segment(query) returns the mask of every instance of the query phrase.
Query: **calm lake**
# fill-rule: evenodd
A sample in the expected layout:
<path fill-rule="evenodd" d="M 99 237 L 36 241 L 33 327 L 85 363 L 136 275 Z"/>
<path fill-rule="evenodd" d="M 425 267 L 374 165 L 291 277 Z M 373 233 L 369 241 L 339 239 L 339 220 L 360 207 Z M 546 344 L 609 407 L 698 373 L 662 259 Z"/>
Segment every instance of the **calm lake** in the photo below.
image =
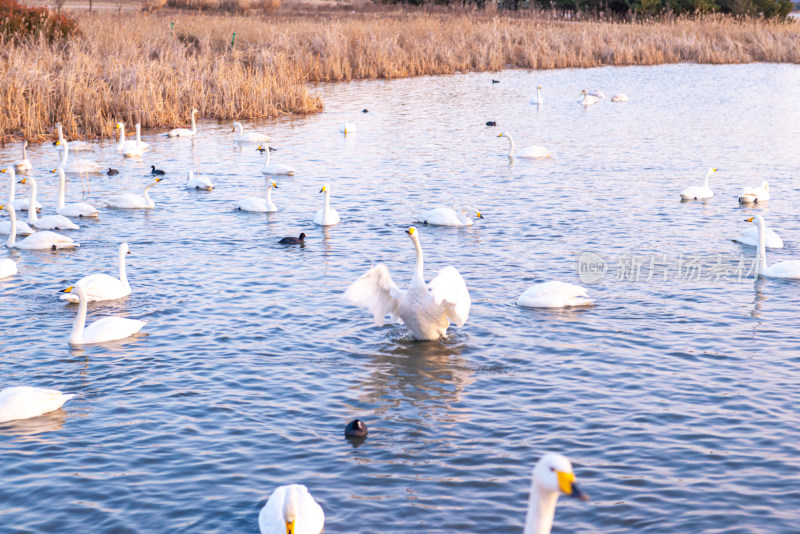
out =
<path fill-rule="evenodd" d="M 280 211 L 269 215 L 233 211 L 235 200 L 264 192 L 263 159 L 252 146 L 234 146 L 230 122 L 200 121 L 197 139 L 167 139 L 158 132 L 143 132 L 151 147 L 141 160 L 124 160 L 107 140 L 86 157 L 121 170 L 118 176 L 89 178 L 89 203 L 116 192 L 142 192 L 154 163 L 168 178 L 150 190 L 155 210 L 103 210 L 98 220 L 80 220 L 79 251 L 0 253 L 18 260 L 19 275 L 0 281 L 0 387 L 31 384 L 79 394 L 61 410 L 36 419 L 0 424 L 0 529 L 4 532 L 258 532 L 258 512 L 275 486 L 303 482 L 326 511 L 326 532 L 516 532 L 523 526 L 532 466 L 545 451 L 568 455 L 591 503 L 560 499 L 553 532 L 654 533 L 789 533 L 800 526 L 800 282 L 747 277 L 756 249 L 732 242 L 751 215 L 761 214 L 787 245 L 767 253 L 768 263 L 800 257 L 800 111 L 796 98 L 800 66 L 755 64 L 732 66 L 681 65 L 475 74 L 318 86 L 327 110 L 316 116 L 244 124 L 272 136 L 273 162 L 294 165 L 295 177 L 279 177 L 272 197 Z M 368 311 L 345 303 L 342 292 L 378 261 L 387 264 L 397 284 L 405 288 L 414 269 L 414 248 L 404 232 L 424 207 L 471 204 L 486 216 L 469 229 L 419 227 L 428 280 L 447 264 L 459 269 L 474 301 L 467 324 L 442 342 L 409 343 L 401 326 L 375 327 Z M 116 250 L 127 241 L 131 297 L 89 307 L 89 320 L 111 314 L 149 321 L 141 335 L 122 342 L 71 348 L 66 341 L 78 307 L 60 302 L 58 292 L 93 271 L 116 274 Z M 595 307 L 554 311 L 517 308 L 514 300 L 533 283 L 555 279 L 579 284 L 578 259 L 585 252 L 606 270 L 589 288 Z M 29 147 L 44 214 L 54 212 L 58 155 L 50 144 Z M 541 144 L 554 152 L 551 160 L 509 160 L 503 132 L 512 134 L 518 147 Z M 311 223 L 327 182 L 342 223 L 323 229 Z M 720 169 L 711 179 L 715 198 L 681 204 L 678 192 L 701 181 L 708 166 Z M 756 208 L 738 205 L 739 191 L 768 179 L 773 200 Z M 342 436 L 345 424 L 355 416 L 367 421 L 371 435 L 357 447 Z M 197 168 L 217 184 L 212 193 L 184 190 L 186 172 Z M 582 88 L 604 90 L 606 99 L 586 110 L 576 102 Z M 305 247 L 279 247 L 278 239 L 308 233 Z M 18 145 L 0 149 L 3 166 L 20 158 Z M 80 199 L 81 181 L 71 179 L 66 200 Z M 347 119 L 359 129 L 346 137 L 338 130 Z M 545 106 L 528 103 L 541 84 Z M 618 91 L 631 97 L 628 103 L 609 102 Z M 7 199 L 7 178 L 0 175 L 0 198 Z"/>

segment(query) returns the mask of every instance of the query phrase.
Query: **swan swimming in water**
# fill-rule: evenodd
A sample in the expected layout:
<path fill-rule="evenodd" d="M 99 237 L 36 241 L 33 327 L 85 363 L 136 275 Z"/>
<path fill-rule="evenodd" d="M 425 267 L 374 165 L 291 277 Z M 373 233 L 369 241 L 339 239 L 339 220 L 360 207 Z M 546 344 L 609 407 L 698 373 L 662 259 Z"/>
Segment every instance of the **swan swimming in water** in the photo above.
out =
<path fill-rule="evenodd" d="M 119 278 L 115 278 L 104 273 L 98 273 L 86 276 L 80 279 L 75 285 L 84 288 L 86 296 L 86 302 L 94 302 L 120 299 L 131 294 L 131 289 L 126 274 L 126 266 L 125 261 L 126 255 L 131 254 L 127 243 L 122 243 L 118 249 L 118 266 Z M 69 292 L 65 292 L 60 299 L 74 303 L 79 302 L 79 297 L 77 293 Z"/>
<path fill-rule="evenodd" d="M 324 194 L 324 199 L 323 208 L 319 209 L 316 213 L 313 220 L 314 223 L 321 226 L 327 226 L 334 225 L 340 222 L 340 218 L 336 209 L 330 207 L 330 186 L 326 183 L 319 192 Z"/>
<path fill-rule="evenodd" d="M 14 206 L 14 209 L 18 210 L 27 211 L 29 207 L 30 198 L 24 198 L 16 199 L 16 174 L 13 167 L 7 167 L 9 168 L 0 169 L 0 173 L 8 173 L 9 177 L 9 195 L 7 204 Z M 35 207 L 39 210 L 41 210 L 42 206 L 38 201 Z"/>
<path fill-rule="evenodd" d="M 709 179 L 712 173 L 718 172 L 716 168 L 709 168 L 705 174 L 704 181 L 702 186 L 691 186 L 682 191 L 680 194 L 681 199 L 686 200 L 696 200 L 712 198 L 715 195 L 709 186 Z"/>
<path fill-rule="evenodd" d="M 79 226 L 74 223 L 64 216 L 59 214 L 43 216 L 39 218 L 36 210 L 28 210 L 28 224 L 32 227 L 45 230 L 78 230 Z M 37 194 L 37 181 L 32 177 L 22 179 L 19 184 L 30 184 L 30 194 L 29 203 L 35 205 Z"/>
<path fill-rule="evenodd" d="M 768 181 L 763 181 L 760 187 L 755 188 L 749 187 L 744 187 L 739 198 L 739 203 L 756 203 L 770 201 L 770 195 Z"/>
<path fill-rule="evenodd" d="M 113 316 L 102 317 L 89 325 L 85 326 L 88 302 L 85 288 L 79 284 L 62 290 L 63 293 L 77 293 L 79 300 L 79 306 L 78 313 L 72 327 L 68 342 L 74 345 L 99 343 L 127 338 L 137 333 L 147 324 L 143 321 Z"/>
<path fill-rule="evenodd" d="M 63 168 L 59 167 L 50 172 L 59 174 L 59 188 L 56 213 L 69 217 L 97 217 L 99 214 L 99 210 L 90 204 L 83 202 L 78 202 L 65 204 L 66 177 Z"/>
<path fill-rule="evenodd" d="M 78 248 L 80 245 L 69 237 L 49 231 L 41 231 L 33 233 L 18 243 L 16 241 L 16 228 L 17 224 L 15 211 L 11 205 L 0 205 L 0 210 L 5 209 L 9 214 L 11 224 L 6 245 L 9 248 L 14 248 L 32 250 L 40 250 L 49 249 L 54 250 Z"/>
<path fill-rule="evenodd" d="M 210 179 L 204 176 L 199 175 L 195 176 L 192 170 L 188 170 L 187 181 L 185 185 L 186 189 L 190 189 L 212 191 L 214 186 Z"/>
<path fill-rule="evenodd" d="M 247 197 L 238 201 L 237 204 L 236 209 L 244 211 L 264 213 L 267 212 L 277 212 L 278 210 L 271 198 L 272 189 L 278 189 L 276 182 L 268 179 L 266 187 L 266 194 L 264 198 L 260 197 Z"/>
<path fill-rule="evenodd" d="M 164 179 L 162 178 L 155 178 L 153 182 L 146 186 L 142 195 L 130 193 L 113 195 L 105 199 L 105 206 L 120 209 L 153 209 L 155 206 L 154 202 L 149 195 L 148 190 Z"/>
<path fill-rule="evenodd" d="M 534 105 L 543 106 L 542 90 L 541 86 L 537 86 L 537 96 L 530 99 L 530 103 Z"/>
<path fill-rule="evenodd" d="M 456 210 L 445 207 L 438 207 L 427 211 L 417 216 L 414 220 L 419 223 L 430 225 L 458 227 L 459 226 L 469 226 L 473 225 L 473 221 L 470 217 L 475 217 L 479 219 L 484 219 L 483 215 L 477 210 L 469 206 L 461 206 Z"/>
<path fill-rule="evenodd" d="M 580 286 L 575 285 L 558 281 L 549 281 L 533 285 L 521 294 L 516 303 L 519 307 L 546 308 L 557 308 L 592 305 L 593 301 L 589 297 L 586 289 Z"/>
<path fill-rule="evenodd" d="M 742 230 L 737 238 L 732 241 L 751 246 L 758 246 L 759 240 L 759 230 L 757 226 L 749 226 Z M 781 238 L 771 229 L 765 226 L 765 230 L 764 239 L 766 248 L 783 248 L 784 244 Z"/>
<path fill-rule="evenodd" d="M 496 137 L 506 137 L 509 141 L 509 148 L 508 157 L 511 158 L 515 157 L 536 159 L 547 158 L 551 157 L 552 153 L 547 149 L 541 146 L 536 146 L 534 145 L 521 148 L 518 152 L 515 153 L 515 143 L 512 136 L 510 134 L 503 132 Z"/>
<path fill-rule="evenodd" d="M 64 169 L 66 173 L 75 174 L 102 174 L 105 170 L 105 168 L 96 162 L 90 160 L 80 159 L 76 161 L 69 167 L 67 167 L 67 162 L 70 148 L 70 144 L 65 140 L 60 140 L 56 142 L 56 146 L 63 146 L 62 159 L 59 166 Z"/>
<path fill-rule="evenodd" d="M 611 101 L 614 102 L 628 102 L 629 100 L 628 96 L 625 94 L 618 94 L 611 97 Z"/>
<path fill-rule="evenodd" d="M 194 137 L 197 132 L 195 117 L 196 113 L 198 113 L 198 110 L 193 108 L 191 111 L 191 123 L 192 127 L 191 130 L 184 128 L 176 128 L 169 131 L 165 135 L 169 137 Z"/>
<path fill-rule="evenodd" d="M 589 500 L 588 495 L 582 491 L 575 481 L 575 475 L 571 464 L 567 458 L 560 454 L 554 453 L 547 453 L 539 460 L 533 469 L 531 485 L 523 534 L 550 534 L 552 528 L 557 501 L 560 495 L 565 495 L 585 501 Z"/>
<path fill-rule="evenodd" d="M 74 394 L 64 394 L 58 390 L 24 386 L 8 387 L 0 392 L 0 423 L 16 420 L 22 420 L 36 417 L 61 408 L 65 402 L 74 397 Z"/>
<path fill-rule="evenodd" d="M 759 262 L 758 275 L 764 277 L 781 278 L 800 279 L 800 260 L 793 260 L 778 262 L 768 267 L 766 260 L 765 245 L 765 222 L 762 216 L 758 215 L 747 219 L 746 222 L 753 222 L 758 227 L 758 246 L 757 259 Z"/>
<path fill-rule="evenodd" d="M 269 142 L 271 140 L 270 136 L 261 133 L 253 132 L 244 133 L 243 126 L 238 122 L 233 122 L 233 130 L 235 134 L 234 142 L 242 144 L 253 143 L 253 144 Z"/>
<path fill-rule="evenodd" d="M 140 123 L 135 123 L 136 135 L 136 139 L 131 141 L 126 141 L 125 136 L 124 123 L 118 123 L 116 127 L 120 129 L 120 140 L 117 146 L 117 150 L 122 153 L 126 157 L 132 157 L 141 156 L 147 149 L 150 145 L 141 140 L 141 127 Z"/>
<path fill-rule="evenodd" d="M 15 163 L 14 166 L 16 172 L 24 172 L 28 171 L 32 169 L 32 165 L 30 161 L 27 156 L 27 151 L 28 141 L 23 139 L 22 151 L 23 159 Z"/>
<path fill-rule="evenodd" d="M 354 123 L 346 122 L 345 122 L 343 126 L 340 128 L 340 132 L 346 135 L 349 134 L 354 133 L 357 131 L 357 127 Z"/>
<path fill-rule="evenodd" d="M 74 141 L 69 144 L 71 150 L 76 153 L 79 152 L 83 152 L 93 150 L 94 146 L 84 141 Z M 58 139 L 56 143 L 54 143 L 58 150 L 63 150 L 65 146 L 66 140 L 63 135 L 62 125 L 59 121 L 57 124 L 56 122 L 56 127 L 58 135 Z M 58 143 L 59 140 L 63 143 Z"/>
<path fill-rule="evenodd" d="M 378 264 L 350 285 L 345 294 L 345 298 L 355 305 L 368 308 L 372 313 L 376 324 L 380 326 L 384 324 L 384 318 L 387 314 L 394 320 L 403 322 L 406 326 L 410 337 L 415 340 L 437 340 L 446 336 L 447 329 L 451 321 L 460 327 L 467 321 L 471 304 L 470 295 L 463 278 L 453 266 L 444 267 L 430 283 L 426 285 L 423 270 L 423 256 L 417 229 L 411 226 L 406 232 L 416 249 L 417 262 L 413 277 L 407 290 L 402 290 L 394 284 L 388 269 L 384 264 Z"/>
<path fill-rule="evenodd" d="M 586 91 L 587 90 L 582 90 L 580 94 L 583 98 L 577 102 L 585 106 L 593 105 L 599 102 L 599 97 L 591 94 Z"/>
<path fill-rule="evenodd" d="M 0 259 L 0 279 L 4 279 L 18 273 L 17 265 L 15 261 L 9 258 Z"/>
<path fill-rule="evenodd" d="M 262 174 L 271 175 L 294 175 L 295 169 L 285 164 L 275 163 L 270 163 L 271 156 L 270 155 L 270 147 L 266 146 L 266 150 L 262 144 L 255 150 L 257 151 L 265 153 L 265 160 L 264 165 L 261 170 Z"/>
<path fill-rule="evenodd" d="M 261 534 L 322 534 L 324 527 L 324 513 L 321 507 L 314 499 L 303 484 L 292 484 L 278 487 L 274 490 L 259 514 L 259 528 Z"/>

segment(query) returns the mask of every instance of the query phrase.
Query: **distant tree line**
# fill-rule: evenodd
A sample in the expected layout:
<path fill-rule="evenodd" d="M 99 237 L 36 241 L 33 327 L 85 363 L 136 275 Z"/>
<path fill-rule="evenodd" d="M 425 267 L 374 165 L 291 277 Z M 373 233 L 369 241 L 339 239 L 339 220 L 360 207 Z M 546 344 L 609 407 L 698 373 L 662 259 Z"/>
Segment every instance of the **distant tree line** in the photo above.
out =
<path fill-rule="evenodd" d="M 414 5 L 422 5 L 427 3 L 441 5 L 473 5 L 479 9 L 485 8 L 487 4 L 497 3 L 498 7 L 511 10 L 534 9 L 580 13 L 592 16 L 640 16 L 655 17 L 668 14 L 681 15 L 698 15 L 712 13 L 719 13 L 743 16 L 785 19 L 795 6 L 792 0 L 389 0 L 390 2 Z"/>

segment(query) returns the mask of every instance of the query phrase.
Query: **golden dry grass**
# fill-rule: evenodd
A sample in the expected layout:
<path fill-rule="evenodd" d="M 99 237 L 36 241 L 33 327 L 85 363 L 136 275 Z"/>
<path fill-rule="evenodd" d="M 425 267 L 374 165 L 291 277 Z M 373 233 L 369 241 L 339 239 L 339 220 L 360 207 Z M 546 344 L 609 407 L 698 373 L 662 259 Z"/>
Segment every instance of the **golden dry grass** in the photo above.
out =
<path fill-rule="evenodd" d="M 390 10 L 352 15 L 340 13 L 314 17 L 291 15 L 267 17 L 169 13 L 81 14 L 79 21 L 85 37 L 61 46 L 40 41 L 24 44 L 0 43 L 0 84 L 3 88 L 0 119 L 0 139 L 43 139 L 60 120 L 71 137 L 111 136 L 116 121 L 140 121 L 145 128 L 185 124 L 190 109 L 197 106 L 202 117 L 222 119 L 257 118 L 292 113 L 309 113 L 321 110 L 322 102 L 308 91 L 307 82 L 391 78 L 472 71 L 494 71 L 510 67 L 544 69 L 609 65 L 647 65 L 681 62 L 718 63 L 777 62 L 800 63 L 800 25 L 714 18 L 638 24 L 590 22 L 560 22 L 538 18 Z M 237 34 L 233 51 L 229 45 L 233 32 Z"/>

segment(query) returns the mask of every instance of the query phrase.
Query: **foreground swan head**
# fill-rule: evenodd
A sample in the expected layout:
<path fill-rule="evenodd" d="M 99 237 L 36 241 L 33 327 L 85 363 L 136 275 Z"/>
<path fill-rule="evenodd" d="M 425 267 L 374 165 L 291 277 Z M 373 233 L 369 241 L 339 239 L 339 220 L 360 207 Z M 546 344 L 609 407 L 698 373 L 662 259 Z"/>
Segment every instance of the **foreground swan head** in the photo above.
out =
<path fill-rule="evenodd" d="M 582 491 L 575 481 L 575 477 L 571 463 L 565 456 L 555 453 L 547 453 L 537 463 L 532 472 L 532 479 L 524 530 L 524 534 L 550 534 L 552 526 L 557 501 L 560 495 L 564 495 L 580 499 L 585 501 L 589 500 L 588 495 Z"/>
<path fill-rule="evenodd" d="M 279 487 L 273 491 L 259 515 L 259 527 L 261 534 L 320 534 L 324 528 L 324 513 L 321 507 L 314 499 L 303 484 L 292 484 Z"/>

